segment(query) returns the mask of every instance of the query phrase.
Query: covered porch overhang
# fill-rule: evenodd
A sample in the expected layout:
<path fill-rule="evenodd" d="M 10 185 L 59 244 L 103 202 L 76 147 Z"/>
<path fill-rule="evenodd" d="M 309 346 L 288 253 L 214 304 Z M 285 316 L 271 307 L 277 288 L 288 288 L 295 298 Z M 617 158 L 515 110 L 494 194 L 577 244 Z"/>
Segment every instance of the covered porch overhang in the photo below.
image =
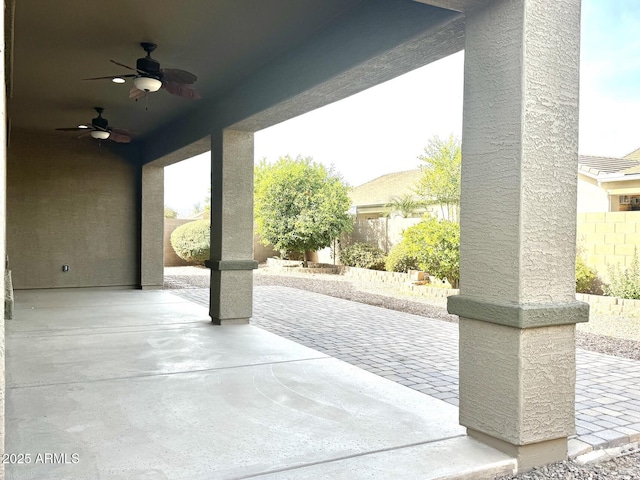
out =
<path fill-rule="evenodd" d="M 542 0 L 427 2 L 397 0 L 306 2 L 188 2 L 163 2 L 152 7 L 139 2 L 111 1 L 108 11 L 69 0 L 45 3 L 32 1 L 6 2 L 5 17 L 9 52 L 6 75 L 8 97 L 7 204 L 0 206 L 15 286 L 20 289 L 123 286 L 159 289 L 162 284 L 162 253 L 163 167 L 209 149 L 212 159 L 211 304 L 209 314 L 215 325 L 247 323 L 252 314 L 252 214 L 253 132 L 343 98 L 465 48 L 465 102 L 463 140 L 461 296 L 450 302 L 450 310 L 461 317 L 461 376 L 460 421 L 469 435 L 518 459 L 519 470 L 567 457 L 567 438 L 574 430 L 575 349 L 574 324 L 586 320 L 587 310 L 574 298 L 575 211 L 565 206 L 576 204 L 579 0 L 564 0 L 551 6 Z M 131 63 L 140 54 L 139 41 L 155 41 L 160 45 L 154 56 L 167 66 L 196 71 L 202 100 L 193 103 L 161 92 L 149 96 L 149 112 L 141 102 L 131 102 L 121 88 L 80 79 L 111 74 L 110 58 Z M 114 125 L 138 131 L 131 144 L 96 147 L 95 143 L 53 135 L 52 128 L 78 125 L 97 106 L 105 106 Z"/>

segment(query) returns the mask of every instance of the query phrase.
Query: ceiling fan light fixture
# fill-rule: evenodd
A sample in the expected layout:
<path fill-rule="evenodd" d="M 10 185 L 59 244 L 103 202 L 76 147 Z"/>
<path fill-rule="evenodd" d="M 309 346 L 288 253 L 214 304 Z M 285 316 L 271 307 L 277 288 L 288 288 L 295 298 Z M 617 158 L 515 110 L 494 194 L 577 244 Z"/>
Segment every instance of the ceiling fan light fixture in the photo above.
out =
<path fill-rule="evenodd" d="M 114 77 L 113 79 L 112 77 L 112 82 L 118 84 L 120 84 L 125 83 L 125 79 L 121 77 Z"/>
<path fill-rule="evenodd" d="M 82 124 L 80 125 L 78 125 L 77 128 L 82 129 L 86 129 L 90 128 L 86 125 Z"/>
<path fill-rule="evenodd" d="M 109 138 L 110 134 L 108 131 L 97 130 L 93 130 L 90 134 L 94 139 L 105 140 Z"/>
<path fill-rule="evenodd" d="M 149 92 L 155 92 L 159 90 L 162 86 L 162 82 L 155 78 L 144 76 L 139 76 L 134 79 L 134 84 L 136 88 L 142 91 Z"/>

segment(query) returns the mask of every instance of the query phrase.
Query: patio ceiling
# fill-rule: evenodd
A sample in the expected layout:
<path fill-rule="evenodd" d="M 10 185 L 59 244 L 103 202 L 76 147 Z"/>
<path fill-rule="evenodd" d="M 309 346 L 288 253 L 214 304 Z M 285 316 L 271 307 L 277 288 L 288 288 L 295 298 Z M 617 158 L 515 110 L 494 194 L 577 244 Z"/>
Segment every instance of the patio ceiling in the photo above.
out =
<path fill-rule="evenodd" d="M 157 43 L 158 47 L 153 55 L 163 67 L 180 68 L 193 72 L 199 77 L 196 86 L 205 99 L 212 98 L 275 57 L 303 41 L 334 18 L 358 4 L 362 0 L 295 0 L 242 0 L 203 0 L 148 2 L 115 0 L 102 4 L 72 0 L 20 0 L 15 7 L 13 94 L 9 106 L 12 128 L 51 132 L 57 127 L 75 126 L 95 117 L 94 106 L 105 106 L 105 115 L 113 126 L 133 129 L 144 135 L 171 119 L 188 114 L 196 102 L 179 98 L 162 91 L 149 97 L 149 110 L 145 111 L 144 101 L 135 102 L 128 99 L 131 80 L 120 86 L 109 81 L 83 81 L 82 78 L 131 73 L 110 63 L 109 58 L 135 67 L 136 59 L 145 55 L 138 43 L 145 41 Z"/>
<path fill-rule="evenodd" d="M 203 0 L 147 2 L 116 0 L 103 4 L 73 0 L 13 0 L 6 3 L 10 13 L 7 22 L 10 53 L 8 115 L 11 129 L 54 135 L 74 135 L 54 130 L 59 127 L 74 127 L 95 117 L 94 106 L 103 106 L 110 126 L 134 130 L 137 134 L 145 162 L 159 157 L 201 138 L 211 131 L 208 115 L 226 105 L 223 101 L 236 86 L 260 76 L 255 73 L 288 57 L 302 58 L 313 66 L 314 58 L 291 54 L 312 44 L 311 54 L 325 55 L 324 65 L 338 64 L 333 75 L 389 47 L 459 14 L 407 0 L 380 1 L 348 0 Z M 147 111 L 144 100 L 136 102 L 128 98 L 131 80 L 121 86 L 107 80 L 88 81 L 84 78 L 128 73 L 125 69 L 109 63 L 110 59 L 132 66 L 144 53 L 139 44 L 143 41 L 159 44 L 153 56 L 165 68 L 182 68 L 199 76 L 195 85 L 203 98 L 195 102 L 173 96 L 164 91 L 149 95 Z M 386 10 L 401 13 L 402 24 L 389 16 L 391 36 L 382 31 L 376 39 L 377 27 L 361 32 L 348 29 L 353 16 L 363 25 L 371 11 L 378 22 L 387 22 Z M 148 140 L 163 140 L 178 127 L 183 130 L 172 144 L 159 147 Z M 437 53 L 432 60 L 461 49 L 461 40 Z M 341 42 L 353 38 L 360 42 L 346 53 L 340 52 Z M 280 75 L 293 70 L 281 69 L 271 79 L 271 86 L 279 86 Z M 328 44 L 324 33 L 337 24 L 341 25 Z M 448 36 L 460 39 L 460 27 Z M 311 75 L 301 68 L 302 83 Z M 254 82 L 250 93 L 259 91 L 262 86 Z M 341 94 L 345 96 L 355 92 L 355 88 Z M 199 130 L 189 138 L 189 129 Z M 408 29 L 406 21 L 415 23 Z"/>

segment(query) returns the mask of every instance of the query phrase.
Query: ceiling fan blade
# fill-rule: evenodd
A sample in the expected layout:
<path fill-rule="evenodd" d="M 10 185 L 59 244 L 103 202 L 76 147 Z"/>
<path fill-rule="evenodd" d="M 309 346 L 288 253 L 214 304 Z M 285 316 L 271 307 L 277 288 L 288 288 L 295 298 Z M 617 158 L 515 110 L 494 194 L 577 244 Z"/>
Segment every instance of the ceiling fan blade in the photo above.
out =
<path fill-rule="evenodd" d="M 144 91 L 139 89 L 134 86 L 135 87 L 132 87 L 129 93 L 129 98 L 132 99 L 139 100 L 137 99 L 144 98 L 147 94 L 148 93 Z"/>
<path fill-rule="evenodd" d="M 114 63 L 114 64 L 130 70 L 138 72 L 139 74 L 143 74 L 146 73 L 137 69 L 126 65 L 115 61 L 111 59 L 110 62 Z"/>
<path fill-rule="evenodd" d="M 162 88 L 166 89 L 169 93 L 184 98 L 194 100 L 200 99 L 202 98 L 197 90 L 188 87 L 177 83 L 170 82 L 166 82 L 162 84 Z"/>
<path fill-rule="evenodd" d="M 135 74 L 129 74 L 125 75 L 113 75 L 109 76 L 97 77 L 82 79 L 85 80 L 100 80 L 104 79 L 123 78 L 132 78 L 138 76 Z"/>
<path fill-rule="evenodd" d="M 135 136 L 136 134 L 132 131 L 127 129 L 111 128 L 110 131 L 117 134 L 129 136 Z"/>
<path fill-rule="evenodd" d="M 190 72 L 184 70 L 178 69 L 161 69 L 165 81 L 180 84 L 194 84 L 197 80 L 197 76 Z"/>
<path fill-rule="evenodd" d="M 115 132 L 112 130 L 110 133 L 109 140 L 111 140 L 117 143 L 130 143 L 132 138 L 128 135 L 123 134 Z"/>

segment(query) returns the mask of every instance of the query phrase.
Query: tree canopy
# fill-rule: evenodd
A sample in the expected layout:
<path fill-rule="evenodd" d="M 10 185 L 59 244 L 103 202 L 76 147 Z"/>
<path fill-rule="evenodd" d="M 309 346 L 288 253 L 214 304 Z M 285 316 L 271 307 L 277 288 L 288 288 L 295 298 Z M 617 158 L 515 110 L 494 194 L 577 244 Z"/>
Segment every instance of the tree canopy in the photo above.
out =
<path fill-rule="evenodd" d="M 350 232 L 352 228 L 352 221 L 348 213 L 350 202 L 348 195 L 348 189 L 337 175 L 311 159 L 298 157 L 294 159 L 287 156 L 281 158 L 274 164 L 268 164 L 264 159 L 255 169 L 255 216 L 257 232 L 264 244 L 270 244 L 284 256 L 291 252 L 305 253 L 327 247 L 344 232 Z"/>
<path fill-rule="evenodd" d="M 394 212 L 398 212 L 403 218 L 407 218 L 413 215 L 422 207 L 422 203 L 415 200 L 414 196 L 410 194 L 404 194 L 406 195 L 392 197 L 391 201 L 385 205 L 386 213 L 389 215 Z"/>
<path fill-rule="evenodd" d="M 164 218 L 167 218 L 172 219 L 177 218 L 178 215 L 176 211 L 170 207 L 165 205 L 164 208 Z"/>
<path fill-rule="evenodd" d="M 455 136 L 451 135 L 445 141 L 435 135 L 424 149 L 424 154 L 417 157 L 426 164 L 420 167 L 422 174 L 417 187 L 417 192 L 424 200 L 425 204 L 440 205 L 442 209 L 443 217 L 452 221 L 458 221 L 460 200 L 461 164 L 462 159 L 460 142 Z"/>
<path fill-rule="evenodd" d="M 460 238 L 460 228 L 457 223 L 446 220 L 439 220 L 428 216 L 418 224 L 408 228 L 403 233 L 403 243 L 406 254 L 409 258 L 416 259 L 421 269 L 440 279 L 447 279 L 453 288 L 459 288 L 459 260 Z"/>

